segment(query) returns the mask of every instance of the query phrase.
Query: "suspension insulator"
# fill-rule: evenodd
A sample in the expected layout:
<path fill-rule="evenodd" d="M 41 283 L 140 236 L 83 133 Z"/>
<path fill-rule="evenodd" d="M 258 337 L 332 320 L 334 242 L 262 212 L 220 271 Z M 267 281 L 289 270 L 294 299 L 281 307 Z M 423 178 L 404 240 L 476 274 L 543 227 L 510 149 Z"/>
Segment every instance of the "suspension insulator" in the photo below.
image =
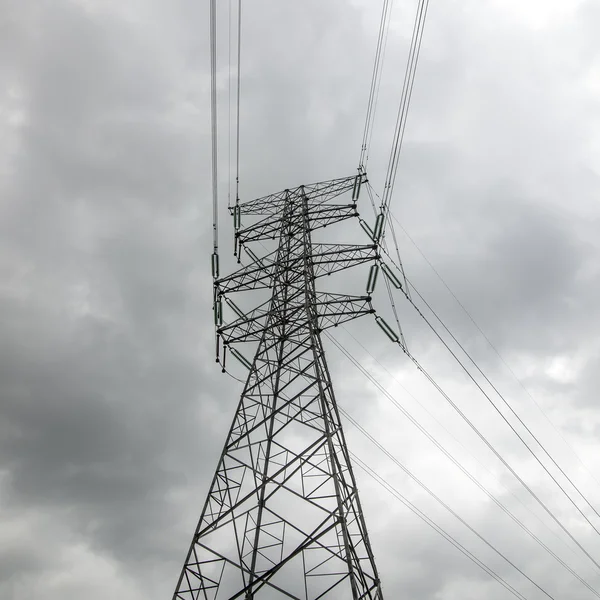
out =
<path fill-rule="evenodd" d="M 384 217 L 383 213 L 381 211 L 377 217 L 375 225 L 374 230 L 373 238 L 375 242 L 379 242 L 380 239 L 383 231 Z"/>
<path fill-rule="evenodd" d="M 352 196 L 353 201 L 357 201 L 359 198 L 360 190 L 362 183 L 362 175 L 358 174 L 355 178 Z"/>
<path fill-rule="evenodd" d="M 362 219 L 359 220 L 360 224 L 363 229 L 371 239 L 374 239 L 374 235 L 373 231 L 367 223 Z"/>
<path fill-rule="evenodd" d="M 387 323 L 384 319 L 379 316 L 376 316 L 376 321 L 378 325 L 391 341 L 395 343 L 399 343 L 399 338 L 397 334 Z"/>
<path fill-rule="evenodd" d="M 215 279 L 219 277 L 219 257 L 217 253 L 213 253 L 211 256 L 211 261 L 212 275 Z"/>
<path fill-rule="evenodd" d="M 240 204 L 236 204 L 234 208 L 233 215 L 234 223 L 234 227 L 236 231 L 241 227 L 241 209 L 239 205 Z"/>
<path fill-rule="evenodd" d="M 381 266 L 384 274 L 394 287 L 398 289 L 402 289 L 402 284 L 400 280 L 391 270 L 384 262 Z"/>
<path fill-rule="evenodd" d="M 219 326 L 223 324 L 222 305 L 222 300 L 220 295 L 215 301 L 213 306 L 215 326 Z"/>
<path fill-rule="evenodd" d="M 367 294 L 372 294 L 375 288 L 377 280 L 379 269 L 379 264 L 374 264 L 370 267 L 369 274 L 366 289 Z"/>

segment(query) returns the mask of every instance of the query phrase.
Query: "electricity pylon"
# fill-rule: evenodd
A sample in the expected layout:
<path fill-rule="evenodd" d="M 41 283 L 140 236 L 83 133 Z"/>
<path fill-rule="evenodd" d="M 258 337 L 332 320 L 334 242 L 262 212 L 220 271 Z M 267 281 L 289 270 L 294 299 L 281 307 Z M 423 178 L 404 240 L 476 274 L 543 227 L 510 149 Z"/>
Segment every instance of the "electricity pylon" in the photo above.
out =
<path fill-rule="evenodd" d="M 324 244 L 312 242 L 313 231 L 358 215 L 356 201 L 367 176 L 362 172 L 357 176 L 305 186 L 237 205 L 233 210 L 236 256 L 250 260 L 230 276 L 219 278 L 215 255 L 213 265 L 215 280 L 214 312 L 217 329 L 217 359 L 225 369 L 225 360 L 232 355 L 250 370 L 173 598 L 179 600 L 257 599 L 338 600 L 382 599 L 380 584 L 320 335 L 328 327 L 374 312 L 370 295 L 377 272 L 372 265 L 366 297 L 316 291 L 315 281 L 321 277 L 379 259 L 377 239 L 366 245 Z M 245 311 L 231 299 L 238 292 L 262 289 L 266 298 L 256 309 Z M 256 348 L 253 360 L 246 358 L 242 345 L 253 343 Z M 250 246 L 258 242 L 266 252 L 261 259 Z M 223 322 L 224 308 L 235 317 L 228 325 Z M 241 220 L 254 219 L 244 228 Z M 269 252 L 268 244 L 277 246 Z"/>

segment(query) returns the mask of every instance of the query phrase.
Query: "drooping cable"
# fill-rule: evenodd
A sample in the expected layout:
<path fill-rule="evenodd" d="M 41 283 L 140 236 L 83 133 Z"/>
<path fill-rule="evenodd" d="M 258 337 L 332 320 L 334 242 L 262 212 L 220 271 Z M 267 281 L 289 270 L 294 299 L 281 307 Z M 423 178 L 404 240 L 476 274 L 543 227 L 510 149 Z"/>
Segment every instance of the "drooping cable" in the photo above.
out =
<path fill-rule="evenodd" d="M 377 483 L 389 493 L 403 504 L 430 527 L 445 539 L 464 555 L 481 569 L 492 577 L 513 595 L 521 600 L 525 600 L 525 597 L 513 587 L 504 579 L 479 559 L 457 540 L 406 498 L 394 487 L 350 450 L 349 453 L 356 465 L 368 475 Z"/>
<path fill-rule="evenodd" d="M 240 164 L 240 109 L 241 87 L 241 44 L 242 22 L 242 1 L 238 0 L 238 16 L 237 39 L 237 74 L 236 125 L 236 204 L 239 204 L 239 186 Z"/>
<path fill-rule="evenodd" d="M 217 61 L 217 40 L 216 23 L 217 15 L 216 0 L 210 0 L 210 13 L 209 17 L 210 25 L 210 53 L 211 75 L 211 110 L 212 182 L 213 221 L 212 225 L 213 235 L 213 252 L 211 256 L 211 268 L 213 279 L 216 281 L 219 276 L 219 256 L 218 252 L 219 230 L 218 181 L 218 151 L 217 126 L 218 122 L 217 103 L 216 65 Z M 216 296 L 213 305 L 216 314 L 218 308 Z"/>
<path fill-rule="evenodd" d="M 600 570 L 600 565 L 582 545 L 566 528 L 533 491 L 525 483 L 492 446 L 482 434 L 476 430 L 473 424 L 452 401 L 429 375 L 424 371 L 415 358 L 408 350 L 406 346 L 398 342 L 403 351 L 428 378 L 431 382 L 465 421 L 490 448 L 528 491 L 561 528 L 595 565 Z M 481 386 L 423 314 L 409 295 L 410 286 L 406 285 L 406 289 L 402 289 L 402 293 L 417 312 L 421 316 L 457 362 L 486 398 L 528 449 L 552 479 L 593 529 L 598 531 L 594 525 L 561 485 L 523 439 Z M 404 270 L 397 266 L 384 245 L 379 246 L 404 277 Z"/>
<path fill-rule="evenodd" d="M 376 113 L 376 110 L 379 98 L 381 87 L 382 77 L 380 74 L 375 93 L 373 116 L 369 136 L 368 135 L 366 154 L 364 158 L 364 166 L 365 170 L 366 170 L 370 154 L 370 150 L 371 148 L 374 131 L 374 125 Z M 387 49 L 387 42 L 389 34 L 389 24 L 386 28 L 381 61 L 382 65 L 385 61 L 385 57 Z"/>
<path fill-rule="evenodd" d="M 413 90 L 415 77 L 420 51 L 429 2 L 429 0 L 420 0 L 415 18 L 410 48 L 397 117 L 384 186 L 381 210 L 387 223 L 390 202 L 393 192 L 404 135 L 407 121 L 407 117 Z"/>
<path fill-rule="evenodd" d="M 210 0 L 210 51 L 211 73 L 211 131 L 212 153 L 212 189 L 213 211 L 213 257 L 218 257 L 218 174 L 217 161 L 218 157 L 217 146 L 217 95 L 216 72 L 216 39 L 217 35 L 216 30 L 216 0 Z"/>
<path fill-rule="evenodd" d="M 566 527 L 562 522 L 549 508 L 546 504 L 521 477 L 517 474 L 515 470 L 478 429 L 473 423 L 435 380 L 421 365 L 412 354 L 410 354 L 403 349 L 404 352 L 417 368 L 452 407 L 481 440 L 510 472 L 552 519 L 600 571 L 600 565 L 585 548 Z"/>
<path fill-rule="evenodd" d="M 541 413 L 549 424 L 559 436 L 580 464 L 597 485 L 600 487 L 600 483 L 566 439 L 547 414 L 525 386 L 523 382 L 516 374 L 470 313 L 446 282 L 438 271 L 416 242 L 405 229 L 393 213 L 390 213 L 392 218 L 390 225 L 395 221 L 411 243 L 425 261 L 442 284 L 483 338 L 488 345 Z M 595 509 L 591 507 L 598 516 L 600 516 Z"/>
<path fill-rule="evenodd" d="M 505 405 L 560 472 L 577 492 L 594 513 L 600 518 L 600 515 L 595 508 L 549 452 L 544 445 L 515 411 L 512 406 L 504 397 L 454 335 L 443 322 L 424 298 L 411 282 L 408 282 L 410 286 L 444 329 L 487 382 Z M 577 509 L 578 511 L 600 536 L 600 531 L 593 525 L 589 519 L 548 470 L 529 446 L 522 440 L 530 452 Z M 510 424 L 509 424 L 517 436 L 521 439 L 519 435 Z"/>
<path fill-rule="evenodd" d="M 455 511 L 438 496 L 375 438 L 350 415 L 344 409 L 339 407 L 340 413 L 351 423 L 384 454 L 395 464 L 422 489 L 463 525 L 467 528 L 485 544 L 550 599 L 554 600 L 553 596 L 550 594 L 507 557 L 490 542 L 480 534 Z"/>
<path fill-rule="evenodd" d="M 415 303 L 405 292 L 406 298 L 458 364 L 468 377 L 475 385 L 484 396 L 501 418 L 516 436 L 522 444 L 575 508 L 595 532 L 600 535 L 600 531 L 595 526 L 540 459 L 530 446 L 501 411 L 498 406 L 482 387 L 472 374 Z M 474 361 L 454 336 L 452 336 L 461 349 L 473 363 Z M 492 385 L 495 391 L 502 400 L 511 410 L 516 415 L 499 391 Z M 419 296 L 424 301 L 423 297 L 419 294 L 415 287 L 409 282 L 413 289 Z M 594 560 L 594 564 L 600 569 L 600 565 Z M 411 360 L 416 360 L 411 355 L 407 353 Z M 524 425 L 519 417 L 516 418 Z M 446 326 L 442 324 L 447 331 L 449 331 Z M 486 380 L 491 384 L 486 376 Z M 427 307 L 431 309 L 426 302 Z M 586 554 L 590 557 L 586 550 Z M 482 374 L 484 373 L 479 369 Z"/>
<path fill-rule="evenodd" d="M 600 565 L 595 559 L 556 516 L 533 490 L 516 472 L 495 448 L 459 408 L 425 369 L 420 364 L 414 356 L 397 339 L 396 341 L 402 350 L 438 391 L 456 412 L 486 445 L 553 520 L 600 571 Z M 510 423 L 473 376 L 460 360 L 410 297 L 403 288 L 402 292 L 409 302 L 421 317 L 428 325 L 457 362 L 497 411 L 526 446 L 528 446 Z M 557 480 L 545 469 L 555 482 Z M 587 520 L 594 529 L 597 529 Z M 576 508 L 580 511 L 579 507 L 575 504 Z M 390 258 L 389 253 L 385 253 Z M 561 489 L 565 490 L 557 483 Z M 572 501 L 567 494 L 567 498 Z"/>
<path fill-rule="evenodd" d="M 382 8 L 376 51 L 372 74 L 368 103 L 359 162 L 359 170 L 366 170 L 366 165 L 368 158 L 367 150 L 374 119 L 377 101 L 378 91 L 381 79 L 381 73 L 389 23 L 390 18 L 392 1 L 388 0 L 384 0 Z"/>
<path fill-rule="evenodd" d="M 468 359 L 485 379 L 497 395 L 533 439 L 596 515 L 600 516 L 593 505 L 552 456 L 542 443 L 520 417 L 475 361 L 439 317 L 412 283 L 405 278 L 408 287 L 402 291 L 409 302 L 450 353 L 455 360 L 513 432 L 518 437 L 520 441 L 584 519 L 599 536 L 600 532 L 547 467 L 501 411 L 497 405 L 485 391 L 458 357 L 452 350 L 436 329 L 415 304 L 409 292 L 411 288 L 417 295 L 458 346 Z M 404 270 L 395 265 L 394 259 L 386 252 L 388 257 L 400 272 L 404 275 Z"/>
<path fill-rule="evenodd" d="M 337 348 L 394 406 L 433 444 L 494 503 L 548 554 L 595 595 L 600 598 L 600 593 L 596 590 L 550 548 L 480 482 L 447 450 L 436 440 L 434 436 L 411 415 L 392 395 L 382 383 L 376 378 L 353 356 L 351 352 L 329 333 L 325 332 L 326 336 Z M 444 425 L 440 423 L 427 409 L 423 407 L 438 424 L 464 448 L 464 445 L 451 434 Z M 518 497 L 513 494 L 518 502 L 546 527 L 547 527 Z M 366 352 L 370 354 L 358 340 L 348 332 Z M 556 538 L 564 544 L 564 539 L 558 537 Z M 474 457 L 476 461 L 480 463 L 478 459 Z M 549 529 L 552 534 L 557 535 Z M 570 546 L 565 546 L 570 550 Z"/>
<path fill-rule="evenodd" d="M 232 151 L 231 139 L 232 131 L 232 52 L 232 0 L 228 0 L 228 135 L 227 137 L 228 141 L 227 145 L 228 167 L 227 173 L 228 183 L 228 209 L 231 209 L 231 191 L 232 187 L 231 183 Z"/>

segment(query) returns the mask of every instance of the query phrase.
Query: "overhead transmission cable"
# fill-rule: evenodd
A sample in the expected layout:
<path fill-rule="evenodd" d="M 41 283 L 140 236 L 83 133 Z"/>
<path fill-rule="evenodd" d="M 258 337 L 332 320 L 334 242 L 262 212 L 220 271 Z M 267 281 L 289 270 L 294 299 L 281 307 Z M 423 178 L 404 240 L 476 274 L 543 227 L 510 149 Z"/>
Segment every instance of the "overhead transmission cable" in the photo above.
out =
<path fill-rule="evenodd" d="M 467 357 L 510 411 L 518 420 L 550 460 L 576 491 L 593 512 L 600 518 L 600 514 L 588 499 L 549 452 L 544 445 L 524 422 L 509 403 L 493 384 L 470 355 L 460 343 L 411 282 L 410 283 L 406 277 L 403 266 L 400 260 L 399 248 L 393 225 L 393 220 L 388 221 L 392 232 L 398 263 L 390 256 L 385 245 L 383 245 L 383 250 L 402 275 L 406 284 L 404 292 L 408 295 L 409 302 L 414 305 L 410 292 L 411 288 L 417 293 L 422 301 Z M 539 458 L 522 438 L 499 410 L 490 398 L 488 399 L 514 432 L 527 447 L 531 454 L 553 480 L 592 528 L 600 535 L 600 532 L 549 471 Z M 450 289 L 447 288 L 470 318 L 474 322 L 466 310 L 454 295 Z M 396 308 L 393 304 L 393 310 L 395 319 L 399 327 Z M 369 183 L 368 185 L 369 193 L 378 196 Z M 491 343 L 476 323 L 475 324 L 490 345 Z M 458 361 L 462 368 L 466 370 L 463 364 Z M 408 235 L 405 229 L 402 230 Z M 393 219 L 398 220 L 392 215 Z M 427 261 L 432 268 L 434 267 Z"/>
<path fill-rule="evenodd" d="M 239 186 L 240 164 L 240 109 L 241 87 L 241 48 L 242 26 L 242 1 L 238 0 L 237 41 L 237 87 L 236 110 L 236 204 L 239 204 Z"/>
<path fill-rule="evenodd" d="M 218 157 L 217 122 L 218 118 L 217 111 L 216 57 L 217 53 L 216 11 L 216 0 L 210 0 L 210 52 L 211 74 L 211 131 L 212 153 L 212 190 L 213 212 L 213 243 L 212 266 L 212 274 L 215 279 L 219 276 L 218 240 L 218 168 L 217 161 Z"/>
<path fill-rule="evenodd" d="M 513 595 L 521 600 L 526 600 L 526 597 L 518 591 L 499 575 L 479 559 L 457 540 L 406 498 L 394 487 L 351 451 L 348 451 L 354 463 L 377 483 L 403 504 L 430 527 L 450 543 L 477 566 L 492 577 Z"/>
<path fill-rule="evenodd" d="M 411 101 L 415 78 L 429 2 L 429 0 L 420 0 L 415 18 L 410 48 L 397 117 L 384 186 L 381 210 L 384 217 L 384 223 L 387 222 L 389 209 L 398 168 L 399 159 L 406 126 L 409 106 Z"/>
<path fill-rule="evenodd" d="M 530 446 L 519 433 L 476 379 L 415 303 L 405 290 L 401 290 L 409 302 L 459 365 L 468 377 L 476 386 L 520 441 L 575 508 L 594 531 L 600 535 L 600 532 L 578 505 L 540 459 Z M 483 373 L 477 364 L 444 324 L 434 311 L 425 301 L 413 284 L 409 281 L 409 285 L 416 292 L 436 318 L 448 332 L 464 353 L 486 379 L 502 401 L 515 415 L 539 445 L 543 447 L 545 453 L 550 457 L 549 453 L 525 425 L 502 395 Z M 591 506 L 588 500 L 569 478 L 567 478 L 587 503 Z M 405 346 L 401 346 L 404 352 L 415 362 L 416 360 L 410 353 Z M 600 565 L 594 560 L 594 564 L 600 569 Z M 577 543 L 583 551 L 582 546 Z M 388 252 L 387 256 L 391 259 Z"/>
<path fill-rule="evenodd" d="M 228 139 L 227 149 L 228 161 L 228 168 L 227 172 L 228 184 L 228 209 L 231 209 L 231 199 L 232 151 L 231 137 L 232 135 L 232 0 L 228 0 Z"/>
<path fill-rule="evenodd" d="M 550 510 L 546 504 L 518 474 L 514 469 L 489 441 L 435 380 L 406 348 L 402 348 L 403 351 L 418 369 L 461 417 L 465 422 L 511 473 L 553 520 L 568 536 L 600 571 L 600 565 L 593 557 L 566 527 L 558 517 Z M 441 337 L 437 334 L 450 352 L 455 356 L 456 360 L 460 362 L 456 356 Z M 486 395 L 468 371 L 467 372 L 470 378 L 475 381 L 478 388 Z M 422 317 L 427 321 L 425 317 L 421 312 Z M 420 310 L 413 304 L 417 311 Z"/>
<path fill-rule="evenodd" d="M 600 483 L 583 461 L 575 450 L 546 413 L 543 408 L 535 399 L 501 354 L 464 305 L 449 286 L 442 276 L 416 242 L 410 235 L 393 213 L 390 213 L 391 219 L 396 222 L 408 239 L 435 274 L 445 288 L 484 339 L 488 345 L 497 356 L 515 380 L 529 397 L 534 404 L 571 452 L 595 483 L 600 487 Z M 599 516 L 597 511 L 592 507 L 592 510 Z M 394 226 L 391 220 L 390 225 Z"/>
<path fill-rule="evenodd" d="M 393 141 L 384 188 L 381 210 L 384 219 L 383 236 L 385 236 L 385 225 L 388 219 L 389 208 L 397 173 L 398 164 L 414 82 L 414 77 L 420 51 L 423 31 L 428 5 L 428 0 L 421 0 L 415 20 L 408 61 Z M 451 353 L 513 431 L 532 454 L 556 484 L 591 526 L 597 531 L 595 527 L 583 512 L 549 471 L 481 387 L 475 379 L 424 316 L 408 295 L 409 286 L 404 292 L 408 299 L 422 316 Z M 379 59 L 381 55 L 382 41 L 384 37 L 385 17 L 388 6 L 385 2 L 380 27 L 380 32 L 371 88 L 370 97 L 360 162 L 362 167 L 366 145 L 366 133 L 370 125 L 376 84 L 378 78 L 380 66 Z M 598 564 L 535 494 L 483 437 L 485 442 L 538 501 L 552 517 L 590 559 L 600 568 Z M 405 344 L 401 344 L 403 349 L 415 364 L 442 393 L 444 392 L 407 350 Z M 393 298 L 389 297 L 398 327 L 400 326 Z M 397 249 L 397 240 L 394 232 L 394 241 Z M 539 443 L 527 427 L 533 438 Z M 388 290 L 390 297 L 392 291 Z"/>
<path fill-rule="evenodd" d="M 521 424 L 572 486 L 596 515 L 600 517 L 596 509 L 552 456 L 543 444 L 534 434 L 490 380 L 471 356 L 443 322 L 412 283 L 406 278 L 403 267 L 397 265 L 384 246 L 383 250 L 402 275 L 407 283 L 406 288 L 402 290 L 408 301 L 412 305 L 467 375 L 482 393 L 488 401 L 546 473 L 595 532 L 600 535 L 600 531 L 598 529 L 551 472 L 502 412 L 497 405 L 481 386 L 464 364 L 452 350 L 436 329 L 415 304 L 409 292 L 411 288 L 417 293 L 419 297 L 469 360 L 484 378 L 504 404 Z M 394 317 L 398 321 L 395 303 L 393 307 Z M 402 348 L 408 353 L 405 343 Z M 398 246 L 396 242 L 396 250 Z"/>
<path fill-rule="evenodd" d="M 448 395 L 401 342 L 399 338 L 393 339 L 391 335 L 387 334 L 402 350 L 459 415 L 465 422 L 488 447 L 544 510 L 600 571 L 600 565 L 596 560 L 564 525 L 525 481 L 516 472 L 466 415 L 452 400 Z M 495 409 L 534 456 L 571 502 L 573 503 L 572 499 L 560 485 L 523 439 L 470 372 L 410 297 L 407 291 L 401 288 L 402 292 L 409 302 L 421 317 L 428 325 L 465 372 Z M 394 265 L 404 275 L 386 250 L 382 248 Z M 593 524 L 584 516 L 589 524 L 596 530 Z M 574 503 L 576 508 L 581 512 L 578 505 Z"/>
<path fill-rule="evenodd" d="M 326 336 L 351 363 L 426 437 L 432 443 L 493 502 L 530 537 L 553 558 L 574 577 L 600 599 L 600 593 L 596 590 L 550 548 L 480 482 L 447 450 L 436 440 L 434 436 L 411 415 L 394 397 L 385 386 L 366 369 L 352 354 L 348 349 L 329 333 L 325 332 Z M 534 516 L 539 519 L 534 513 L 515 496 L 518 501 Z M 557 537 L 569 550 L 574 551 L 566 545 L 563 538 Z M 439 424 L 453 437 L 454 437 L 441 423 Z M 556 533 L 549 529 L 552 534 L 556 536 Z M 461 446 L 462 443 L 456 440 Z M 540 521 L 547 528 L 546 524 Z M 480 461 L 475 457 L 478 463 Z"/>
<path fill-rule="evenodd" d="M 389 204 L 393 190 L 410 102 L 422 39 L 429 0 L 420 0 L 415 18 L 408 58 L 393 139 L 384 188 L 384 197 L 380 207 L 383 228 L 380 243 L 385 246 L 385 233 Z M 391 2 L 384 0 L 381 17 L 376 54 L 372 75 L 368 106 L 359 163 L 359 172 L 365 172 L 368 155 L 368 149 L 373 129 L 374 116 L 381 78 L 381 73 L 391 12 Z M 388 296 L 394 312 L 394 316 L 403 346 L 407 346 L 394 303 L 390 286 L 386 279 L 386 285 L 388 289 Z M 376 213 L 373 198 L 370 192 L 370 200 Z M 401 265 L 399 252 L 398 259 Z M 395 241 L 395 231 L 393 235 Z"/>
<path fill-rule="evenodd" d="M 595 508 L 568 475 L 551 455 L 544 445 L 519 416 L 508 401 L 504 397 L 458 340 L 411 282 L 408 282 L 410 286 L 444 329 L 490 386 L 510 411 L 560 472 L 577 492 L 593 512 L 600 518 L 600 515 Z M 513 426 L 504 419 L 515 433 L 527 447 L 530 452 L 553 480 L 569 499 L 578 511 L 600 536 L 600 531 L 593 525 L 589 519 L 576 503 L 571 498 L 533 451 L 522 439 L 520 435 L 514 430 Z"/>
<path fill-rule="evenodd" d="M 374 62 L 366 116 L 360 155 L 359 162 L 359 170 L 364 171 L 368 160 L 368 147 L 371 136 L 375 114 L 381 77 L 382 68 L 389 25 L 391 10 L 394 1 L 384 0 L 383 3 Z"/>
<path fill-rule="evenodd" d="M 550 599 L 554 600 L 554 597 L 544 589 L 490 542 L 480 534 L 438 496 L 375 438 L 350 415 L 344 409 L 339 406 L 339 412 L 382 452 L 420 487 L 463 525 L 467 528 L 486 545 L 524 577 Z"/>

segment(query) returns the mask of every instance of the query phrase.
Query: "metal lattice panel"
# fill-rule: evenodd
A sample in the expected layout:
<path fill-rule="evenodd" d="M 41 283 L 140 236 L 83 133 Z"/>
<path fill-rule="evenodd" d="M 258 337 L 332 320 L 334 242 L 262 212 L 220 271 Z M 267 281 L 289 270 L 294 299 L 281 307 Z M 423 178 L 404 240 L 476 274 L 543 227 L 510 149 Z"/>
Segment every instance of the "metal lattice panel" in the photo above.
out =
<path fill-rule="evenodd" d="M 238 245 L 277 235 L 277 251 L 216 282 L 215 317 L 225 352 L 238 342 L 255 341 L 258 345 L 232 424 L 174 596 L 181 600 L 261 599 L 292 598 L 300 600 L 383 599 L 320 336 L 321 330 L 373 311 L 370 297 L 316 292 L 315 280 L 318 276 L 377 258 L 377 246 L 312 245 L 311 230 L 356 215 L 356 204 L 330 204 L 339 195 L 352 190 L 354 196 L 363 179 L 359 176 L 303 187 L 241 205 L 238 213 L 268 216 L 237 233 Z M 236 308 L 227 294 L 262 287 L 271 288 L 270 300 L 246 313 Z M 228 325 L 222 323 L 222 303 L 235 307 L 236 319 Z"/>

